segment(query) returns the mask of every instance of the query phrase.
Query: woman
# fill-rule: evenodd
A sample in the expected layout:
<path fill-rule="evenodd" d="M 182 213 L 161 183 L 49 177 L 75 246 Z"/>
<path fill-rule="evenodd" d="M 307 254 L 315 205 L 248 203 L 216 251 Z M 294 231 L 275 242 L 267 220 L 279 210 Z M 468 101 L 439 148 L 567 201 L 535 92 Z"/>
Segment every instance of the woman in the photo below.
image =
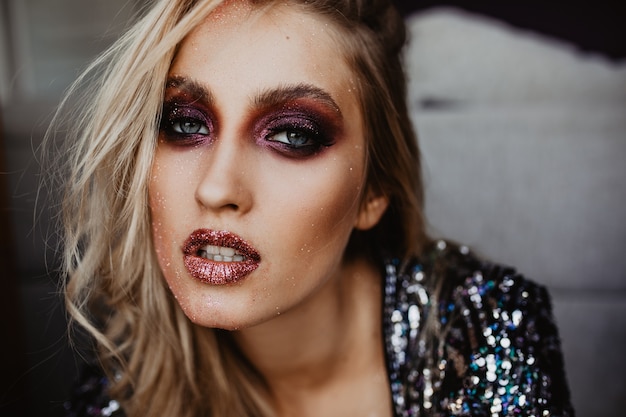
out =
<path fill-rule="evenodd" d="M 465 248 L 428 240 L 423 220 L 418 148 L 406 110 L 404 78 L 399 57 L 405 36 L 402 19 L 387 1 L 167 1 L 159 1 L 97 64 L 106 68 L 73 132 L 64 199 L 66 295 L 68 308 L 75 321 L 92 333 L 106 379 L 86 375 L 78 395 L 67 405 L 70 415 L 184 416 L 359 415 L 386 416 L 443 415 L 572 415 L 559 341 L 545 290 L 505 268 L 479 261 Z"/>

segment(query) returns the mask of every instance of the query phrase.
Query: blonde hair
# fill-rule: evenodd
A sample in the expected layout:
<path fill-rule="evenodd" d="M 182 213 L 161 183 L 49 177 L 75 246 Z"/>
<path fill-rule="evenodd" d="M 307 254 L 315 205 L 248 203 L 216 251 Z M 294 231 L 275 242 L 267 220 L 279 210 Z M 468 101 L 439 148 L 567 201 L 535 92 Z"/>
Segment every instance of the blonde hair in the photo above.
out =
<path fill-rule="evenodd" d="M 178 416 L 273 415 L 271 399 L 263 379 L 236 349 L 227 332 L 199 327 L 186 318 L 166 286 L 154 254 L 147 197 L 147 184 L 155 148 L 166 77 L 178 44 L 222 1 L 160 0 L 113 46 L 94 62 L 73 86 L 68 97 L 80 96 L 82 104 L 78 113 L 67 119 L 73 123 L 66 140 L 67 146 L 59 155 L 65 169 L 59 170 L 63 184 L 62 211 L 66 306 L 74 321 L 89 331 L 99 348 L 99 357 L 111 383 L 110 396 L 119 400 L 128 416 L 174 415 Z M 353 236 L 349 245 L 350 253 L 390 251 L 405 257 L 418 255 L 426 239 L 422 219 L 422 193 L 417 145 L 407 113 L 404 80 L 399 55 L 405 37 L 402 19 L 387 1 L 344 1 L 323 0 L 302 2 L 303 8 L 329 17 L 346 36 L 338 37 L 359 83 L 369 155 L 368 180 L 372 190 L 384 193 L 391 200 L 388 212 L 374 230 Z M 65 122 L 58 116 L 54 125 L 59 131 Z M 60 108 L 65 108 L 71 99 L 67 98 Z"/>

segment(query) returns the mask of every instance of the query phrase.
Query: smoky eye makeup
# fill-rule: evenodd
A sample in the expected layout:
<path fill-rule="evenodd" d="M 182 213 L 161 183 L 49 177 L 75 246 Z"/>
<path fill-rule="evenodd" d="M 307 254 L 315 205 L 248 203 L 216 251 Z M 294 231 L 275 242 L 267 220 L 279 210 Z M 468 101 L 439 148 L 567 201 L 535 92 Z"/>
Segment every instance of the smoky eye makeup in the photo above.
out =
<path fill-rule="evenodd" d="M 340 127 L 338 123 L 329 111 L 321 110 L 315 106 L 291 106 L 287 108 L 271 110 L 260 118 L 256 124 L 255 136 L 262 146 L 270 148 L 285 157 L 299 159 L 313 156 L 323 151 L 334 144 L 338 138 L 340 131 Z"/>
<path fill-rule="evenodd" d="M 160 132 L 163 134 L 166 141 L 179 145 L 192 145 L 201 143 L 212 138 L 214 134 L 214 124 L 211 117 L 207 113 L 201 106 L 188 103 L 176 99 L 172 99 L 163 104 L 160 128 Z"/>
<path fill-rule="evenodd" d="M 277 86 L 277 88 L 263 91 L 252 97 L 252 104 L 247 113 L 241 115 L 242 127 L 258 145 L 287 158 L 300 159 L 314 156 L 335 144 L 342 135 L 343 119 L 339 108 L 330 95 L 321 89 L 307 84 Z M 160 138 L 166 142 L 178 146 L 193 146 L 212 142 L 218 139 L 217 122 L 214 98 L 210 90 L 195 80 L 180 76 L 171 76 L 167 81 L 160 123 Z"/>
<path fill-rule="evenodd" d="M 165 98 L 162 108 L 159 130 L 162 138 L 166 141 L 173 144 L 183 146 L 196 145 L 213 139 L 215 135 L 215 120 L 211 111 L 212 95 L 198 83 L 185 77 L 173 76 L 168 78 L 166 85 Z"/>

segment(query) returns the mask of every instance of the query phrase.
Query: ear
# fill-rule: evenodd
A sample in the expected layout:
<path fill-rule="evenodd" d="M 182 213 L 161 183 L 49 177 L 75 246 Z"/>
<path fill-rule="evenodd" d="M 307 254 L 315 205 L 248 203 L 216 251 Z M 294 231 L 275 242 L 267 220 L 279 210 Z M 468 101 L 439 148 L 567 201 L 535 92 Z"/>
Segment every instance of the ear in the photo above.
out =
<path fill-rule="evenodd" d="M 370 190 L 366 198 L 362 203 L 355 224 L 355 228 L 359 230 L 367 230 L 373 227 L 377 224 L 387 208 L 389 203 L 387 196 L 375 194 Z"/>

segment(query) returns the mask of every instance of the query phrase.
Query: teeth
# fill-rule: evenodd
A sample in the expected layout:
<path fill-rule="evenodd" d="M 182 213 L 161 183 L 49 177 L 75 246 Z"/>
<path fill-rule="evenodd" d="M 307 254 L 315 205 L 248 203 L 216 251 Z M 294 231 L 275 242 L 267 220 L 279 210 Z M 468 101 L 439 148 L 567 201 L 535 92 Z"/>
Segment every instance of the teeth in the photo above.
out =
<path fill-rule="evenodd" d="M 223 256 L 226 256 L 231 257 L 235 255 L 235 249 L 226 247 L 220 247 L 219 250 L 219 254 Z"/>
<path fill-rule="evenodd" d="M 198 255 L 206 259 L 212 260 L 218 262 L 242 262 L 245 258 L 243 254 L 237 253 L 235 249 L 231 248 L 212 245 L 207 245 L 199 250 Z"/>

